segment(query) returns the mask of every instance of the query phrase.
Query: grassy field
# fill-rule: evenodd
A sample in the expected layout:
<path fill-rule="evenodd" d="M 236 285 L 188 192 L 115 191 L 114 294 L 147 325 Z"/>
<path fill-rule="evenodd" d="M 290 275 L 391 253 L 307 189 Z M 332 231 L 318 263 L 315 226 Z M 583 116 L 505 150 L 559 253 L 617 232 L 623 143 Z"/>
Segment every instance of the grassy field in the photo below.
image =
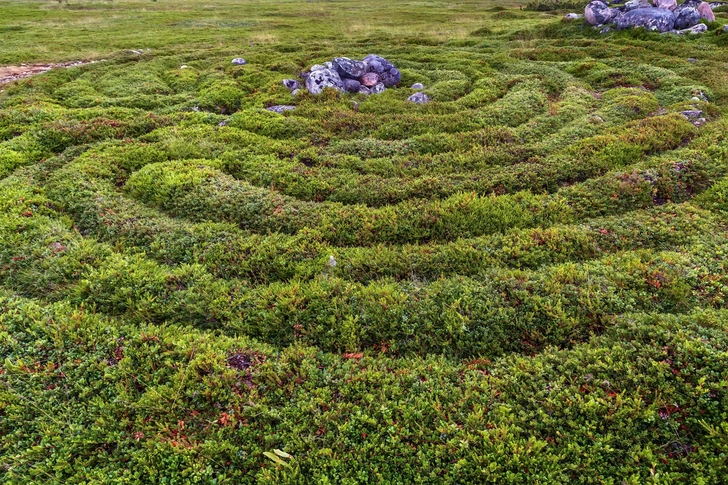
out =
<path fill-rule="evenodd" d="M 0 3 L 0 65 L 99 60 L 85 66 L 57 69 L 0 88 L 0 483 L 129 484 L 585 483 L 622 484 L 725 483 L 728 469 L 728 45 L 724 12 L 703 36 L 672 37 L 639 31 L 600 33 L 583 23 L 562 21 L 565 11 L 531 12 L 514 2 L 294 1 L 71 2 L 9 1 Z M 280 82 L 335 56 L 361 57 L 379 53 L 402 68 L 402 86 L 378 95 L 291 95 Z M 405 102 L 419 81 L 434 102 L 421 106 Z M 265 107 L 294 103 L 298 109 L 279 116 Z M 681 111 L 699 109 L 705 122 L 685 118 Z M 232 66 L 231 58 L 244 56 L 248 65 Z"/>

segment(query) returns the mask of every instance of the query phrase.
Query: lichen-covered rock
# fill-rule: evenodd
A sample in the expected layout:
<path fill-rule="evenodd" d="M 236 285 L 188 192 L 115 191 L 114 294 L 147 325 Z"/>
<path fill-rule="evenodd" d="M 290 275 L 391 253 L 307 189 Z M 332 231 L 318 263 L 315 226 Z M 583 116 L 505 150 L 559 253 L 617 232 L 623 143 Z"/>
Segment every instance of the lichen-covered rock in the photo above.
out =
<path fill-rule="evenodd" d="M 384 72 L 380 76 L 385 87 L 394 87 L 400 82 L 401 78 L 401 74 L 398 69 L 393 67 L 389 70 Z"/>
<path fill-rule="evenodd" d="M 309 70 L 311 72 L 324 70 L 328 69 L 326 66 L 318 64 L 316 64 L 312 66 L 311 67 Z"/>
<path fill-rule="evenodd" d="M 371 88 L 370 89 L 371 94 L 379 94 L 385 91 L 386 90 L 386 86 L 382 83 L 378 83 L 378 84 Z"/>
<path fill-rule="evenodd" d="M 686 35 L 684 34 L 693 35 L 701 34 L 707 31 L 707 25 L 701 23 L 689 28 L 684 29 L 680 30 L 674 30 L 663 33 L 665 34 Z"/>
<path fill-rule="evenodd" d="M 703 2 L 699 4 L 697 9 L 700 14 L 701 19 L 712 22 L 715 21 L 715 16 L 713 12 L 709 3 L 707 2 Z"/>
<path fill-rule="evenodd" d="M 367 72 L 375 72 L 380 74 L 391 69 L 395 67 L 391 62 L 384 58 L 380 56 L 372 54 L 368 54 L 363 60 L 367 67 Z"/>
<path fill-rule="evenodd" d="M 654 8 L 641 9 L 641 8 L 624 13 L 618 20 L 617 25 L 618 29 L 622 30 L 627 28 L 642 27 L 652 31 L 666 32 L 673 29 L 675 19 L 672 12 L 666 9 Z"/>
<path fill-rule="evenodd" d="M 300 87 L 300 85 L 298 81 L 293 79 L 284 79 L 282 82 L 283 86 L 290 90 L 290 91 L 294 91 Z"/>
<path fill-rule="evenodd" d="M 359 80 L 362 85 L 370 88 L 374 86 L 380 82 L 380 77 L 376 72 L 370 72 L 363 75 Z"/>
<path fill-rule="evenodd" d="M 417 92 L 410 96 L 407 100 L 409 102 L 417 104 L 424 104 L 429 103 L 430 99 L 431 98 L 424 93 L 422 92 Z"/>
<path fill-rule="evenodd" d="M 697 9 L 689 7 L 678 10 L 675 14 L 674 27 L 677 30 L 689 28 L 697 24 L 700 20 L 700 14 Z"/>
<path fill-rule="evenodd" d="M 344 89 L 348 92 L 354 93 L 358 92 L 359 88 L 361 87 L 361 83 L 357 80 L 353 79 L 343 79 Z"/>
<path fill-rule="evenodd" d="M 672 11 L 676 9 L 677 5 L 677 1 L 675 0 L 655 0 L 655 7 L 665 9 Z"/>
<path fill-rule="evenodd" d="M 613 14 L 612 11 L 605 2 L 599 0 L 595 0 L 586 5 L 584 15 L 587 21 L 591 25 L 601 25 L 607 23 L 611 20 Z"/>
<path fill-rule="evenodd" d="M 319 94 L 326 88 L 331 88 L 340 91 L 344 91 L 344 85 L 340 77 L 337 72 L 331 69 L 325 69 L 312 71 L 306 80 L 306 87 L 309 92 L 314 95 Z"/>
<path fill-rule="evenodd" d="M 342 79 L 357 79 L 366 73 L 367 65 L 361 61 L 357 61 L 344 57 L 340 57 L 338 58 L 334 58 L 332 63 L 333 67 Z"/>

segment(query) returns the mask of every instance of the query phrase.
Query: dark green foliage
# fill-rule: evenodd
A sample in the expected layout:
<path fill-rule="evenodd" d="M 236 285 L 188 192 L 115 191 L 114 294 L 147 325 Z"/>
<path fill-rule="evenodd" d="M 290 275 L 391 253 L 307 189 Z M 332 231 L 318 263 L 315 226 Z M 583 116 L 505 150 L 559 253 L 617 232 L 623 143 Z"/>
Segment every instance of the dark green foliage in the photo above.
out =
<path fill-rule="evenodd" d="M 580 21 L 561 22 L 564 10 L 542 13 L 471 3 L 334 2 L 138 3 L 133 1 L 35 6 L 23 1 L 0 4 L 0 64 L 71 55 L 106 58 L 102 62 L 62 69 L 0 87 L 0 483 L 274 484 L 443 483 L 724 483 L 728 448 L 728 154 L 724 36 L 718 23 L 704 36 L 671 37 L 636 30 L 602 35 Z M 288 93 L 281 81 L 340 54 L 360 59 L 371 51 L 386 56 L 402 69 L 402 85 L 378 95 Z M 419 81 L 433 101 L 423 106 L 406 102 Z M 538 2 L 529 9 L 582 9 L 583 4 Z M 265 109 L 280 104 L 297 106 L 281 115 Z M 680 113 L 694 108 L 702 111 L 700 123 Z M 242 67 L 229 62 L 241 55 L 249 61 Z"/>

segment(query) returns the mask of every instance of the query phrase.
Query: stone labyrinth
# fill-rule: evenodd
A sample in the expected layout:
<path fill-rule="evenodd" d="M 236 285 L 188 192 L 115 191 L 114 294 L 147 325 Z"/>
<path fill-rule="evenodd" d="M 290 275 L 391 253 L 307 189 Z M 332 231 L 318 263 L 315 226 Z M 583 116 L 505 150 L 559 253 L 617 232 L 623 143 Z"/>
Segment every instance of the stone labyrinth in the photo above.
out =
<path fill-rule="evenodd" d="M 181 62 L 173 58 L 135 59 L 66 72 L 15 90 L 30 90 L 57 106 L 41 118 L 26 117 L 34 141 L 24 144 L 12 137 L 2 143 L 7 157 L 17 157 L 17 166 L 52 152 L 63 154 L 40 179 L 54 205 L 45 215 L 55 227 L 49 240 L 64 259 L 96 247 L 91 263 L 85 264 L 58 289 L 106 314 L 153 321 L 172 321 L 248 335 L 281 345 L 300 340 L 334 352 L 386 347 L 395 352 L 444 352 L 461 356 L 529 351 L 547 344 L 563 344 L 589 330 L 595 322 L 577 305 L 566 304 L 547 317 L 512 295 L 529 282 L 559 286 L 547 265 L 572 261 L 577 273 L 607 254 L 684 242 L 695 229 L 692 217 L 669 236 L 641 222 L 669 219 L 706 186 L 718 169 L 692 147 L 711 112 L 710 89 L 669 69 L 621 58 L 527 62 L 515 55 L 461 53 L 454 59 L 431 49 L 414 56 L 394 55 L 405 87 L 420 82 L 433 102 L 419 106 L 405 100 L 417 91 L 401 86 L 371 97 L 330 92 L 292 96 L 281 81 L 302 70 L 283 56 L 274 68 L 249 59 L 247 65 L 230 65 L 230 60 Z M 268 105 L 295 103 L 297 108 L 282 115 L 264 110 Z M 649 310 L 656 305 L 651 296 L 630 308 Z M 549 328 L 558 317 L 574 322 L 570 328 Z M 593 290 L 605 302 L 611 295 L 597 285 Z M 32 271 L 32 261 L 24 258 L 17 269 Z M 487 296 L 492 302 L 484 308 L 475 302 Z M 457 309 L 451 306 L 465 296 L 469 300 Z"/>

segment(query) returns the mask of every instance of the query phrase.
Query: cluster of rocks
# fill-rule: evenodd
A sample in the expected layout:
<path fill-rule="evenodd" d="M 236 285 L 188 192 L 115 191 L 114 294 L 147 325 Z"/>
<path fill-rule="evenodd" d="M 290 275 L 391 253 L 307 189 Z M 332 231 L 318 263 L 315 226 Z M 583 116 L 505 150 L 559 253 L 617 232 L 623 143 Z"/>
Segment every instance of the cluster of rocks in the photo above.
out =
<path fill-rule="evenodd" d="M 705 32 L 708 28 L 703 24 L 699 24 L 700 20 L 715 21 L 715 16 L 709 3 L 699 0 L 687 0 L 679 6 L 676 0 L 654 0 L 654 4 L 649 0 L 629 0 L 621 6 L 611 7 L 603 0 L 593 0 L 585 8 L 584 17 L 589 24 L 599 27 L 614 24 L 620 30 L 638 27 L 643 27 L 649 30 L 665 33 L 684 34 L 695 34 Z M 568 14 L 565 18 L 570 19 L 582 18 L 577 14 Z M 610 3 L 614 5 L 624 2 L 624 0 L 616 0 Z M 611 28 L 605 27 L 602 32 L 608 32 Z"/>
<path fill-rule="evenodd" d="M 319 95 L 324 89 L 329 88 L 342 92 L 357 93 L 367 95 L 380 93 L 389 88 L 397 86 L 401 80 L 401 73 L 397 67 L 386 59 L 378 55 L 370 54 L 360 61 L 344 57 L 338 57 L 321 65 L 315 65 L 301 75 L 304 84 L 295 79 L 284 79 L 282 83 L 295 97 L 304 87 L 310 94 Z M 407 101 L 417 104 L 425 104 L 430 102 L 430 97 L 422 91 L 425 85 L 416 82 L 410 88 L 418 91 L 410 96 Z M 277 105 L 265 108 L 278 114 L 296 109 L 294 105 Z M 241 58 L 234 58 L 231 63 L 235 65 L 244 65 L 248 62 Z"/>
<path fill-rule="evenodd" d="M 316 95 L 320 94 L 324 89 L 329 88 L 342 92 L 356 93 L 366 95 L 383 93 L 387 88 L 396 87 L 401 82 L 401 73 L 395 65 L 381 56 L 370 54 L 360 61 L 344 57 L 338 57 L 329 62 L 314 65 L 307 71 L 301 74 L 303 85 L 296 79 L 286 79 L 281 82 L 294 96 L 304 88 L 310 93 Z M 421 92 L 417 92 L 408 98 L 408 101 L 418 104 L 424 104 L 430 101 L 429 96 Z M 424 89 L 422 83 L 414 83 L 411 88 L 420 91 Z"/>
<path fill-rule="evenodd" d="M 388 88 L 396 86 L 401 81 L 401 74 L 398 68 L 388 60 L 380 56 L 370 54 L 360 61 L 344 57 L 338 57 L 321 65 L 315 65 L 302 75 L 306 89 L 312 94 L 320 94 L 324 89 L 329 88 L 344 92 L 367 94 L 379 94 Z M 295 80 L 285 80 L 286 86 L 293 91 L 301 86 L 294 86 Z"/>

